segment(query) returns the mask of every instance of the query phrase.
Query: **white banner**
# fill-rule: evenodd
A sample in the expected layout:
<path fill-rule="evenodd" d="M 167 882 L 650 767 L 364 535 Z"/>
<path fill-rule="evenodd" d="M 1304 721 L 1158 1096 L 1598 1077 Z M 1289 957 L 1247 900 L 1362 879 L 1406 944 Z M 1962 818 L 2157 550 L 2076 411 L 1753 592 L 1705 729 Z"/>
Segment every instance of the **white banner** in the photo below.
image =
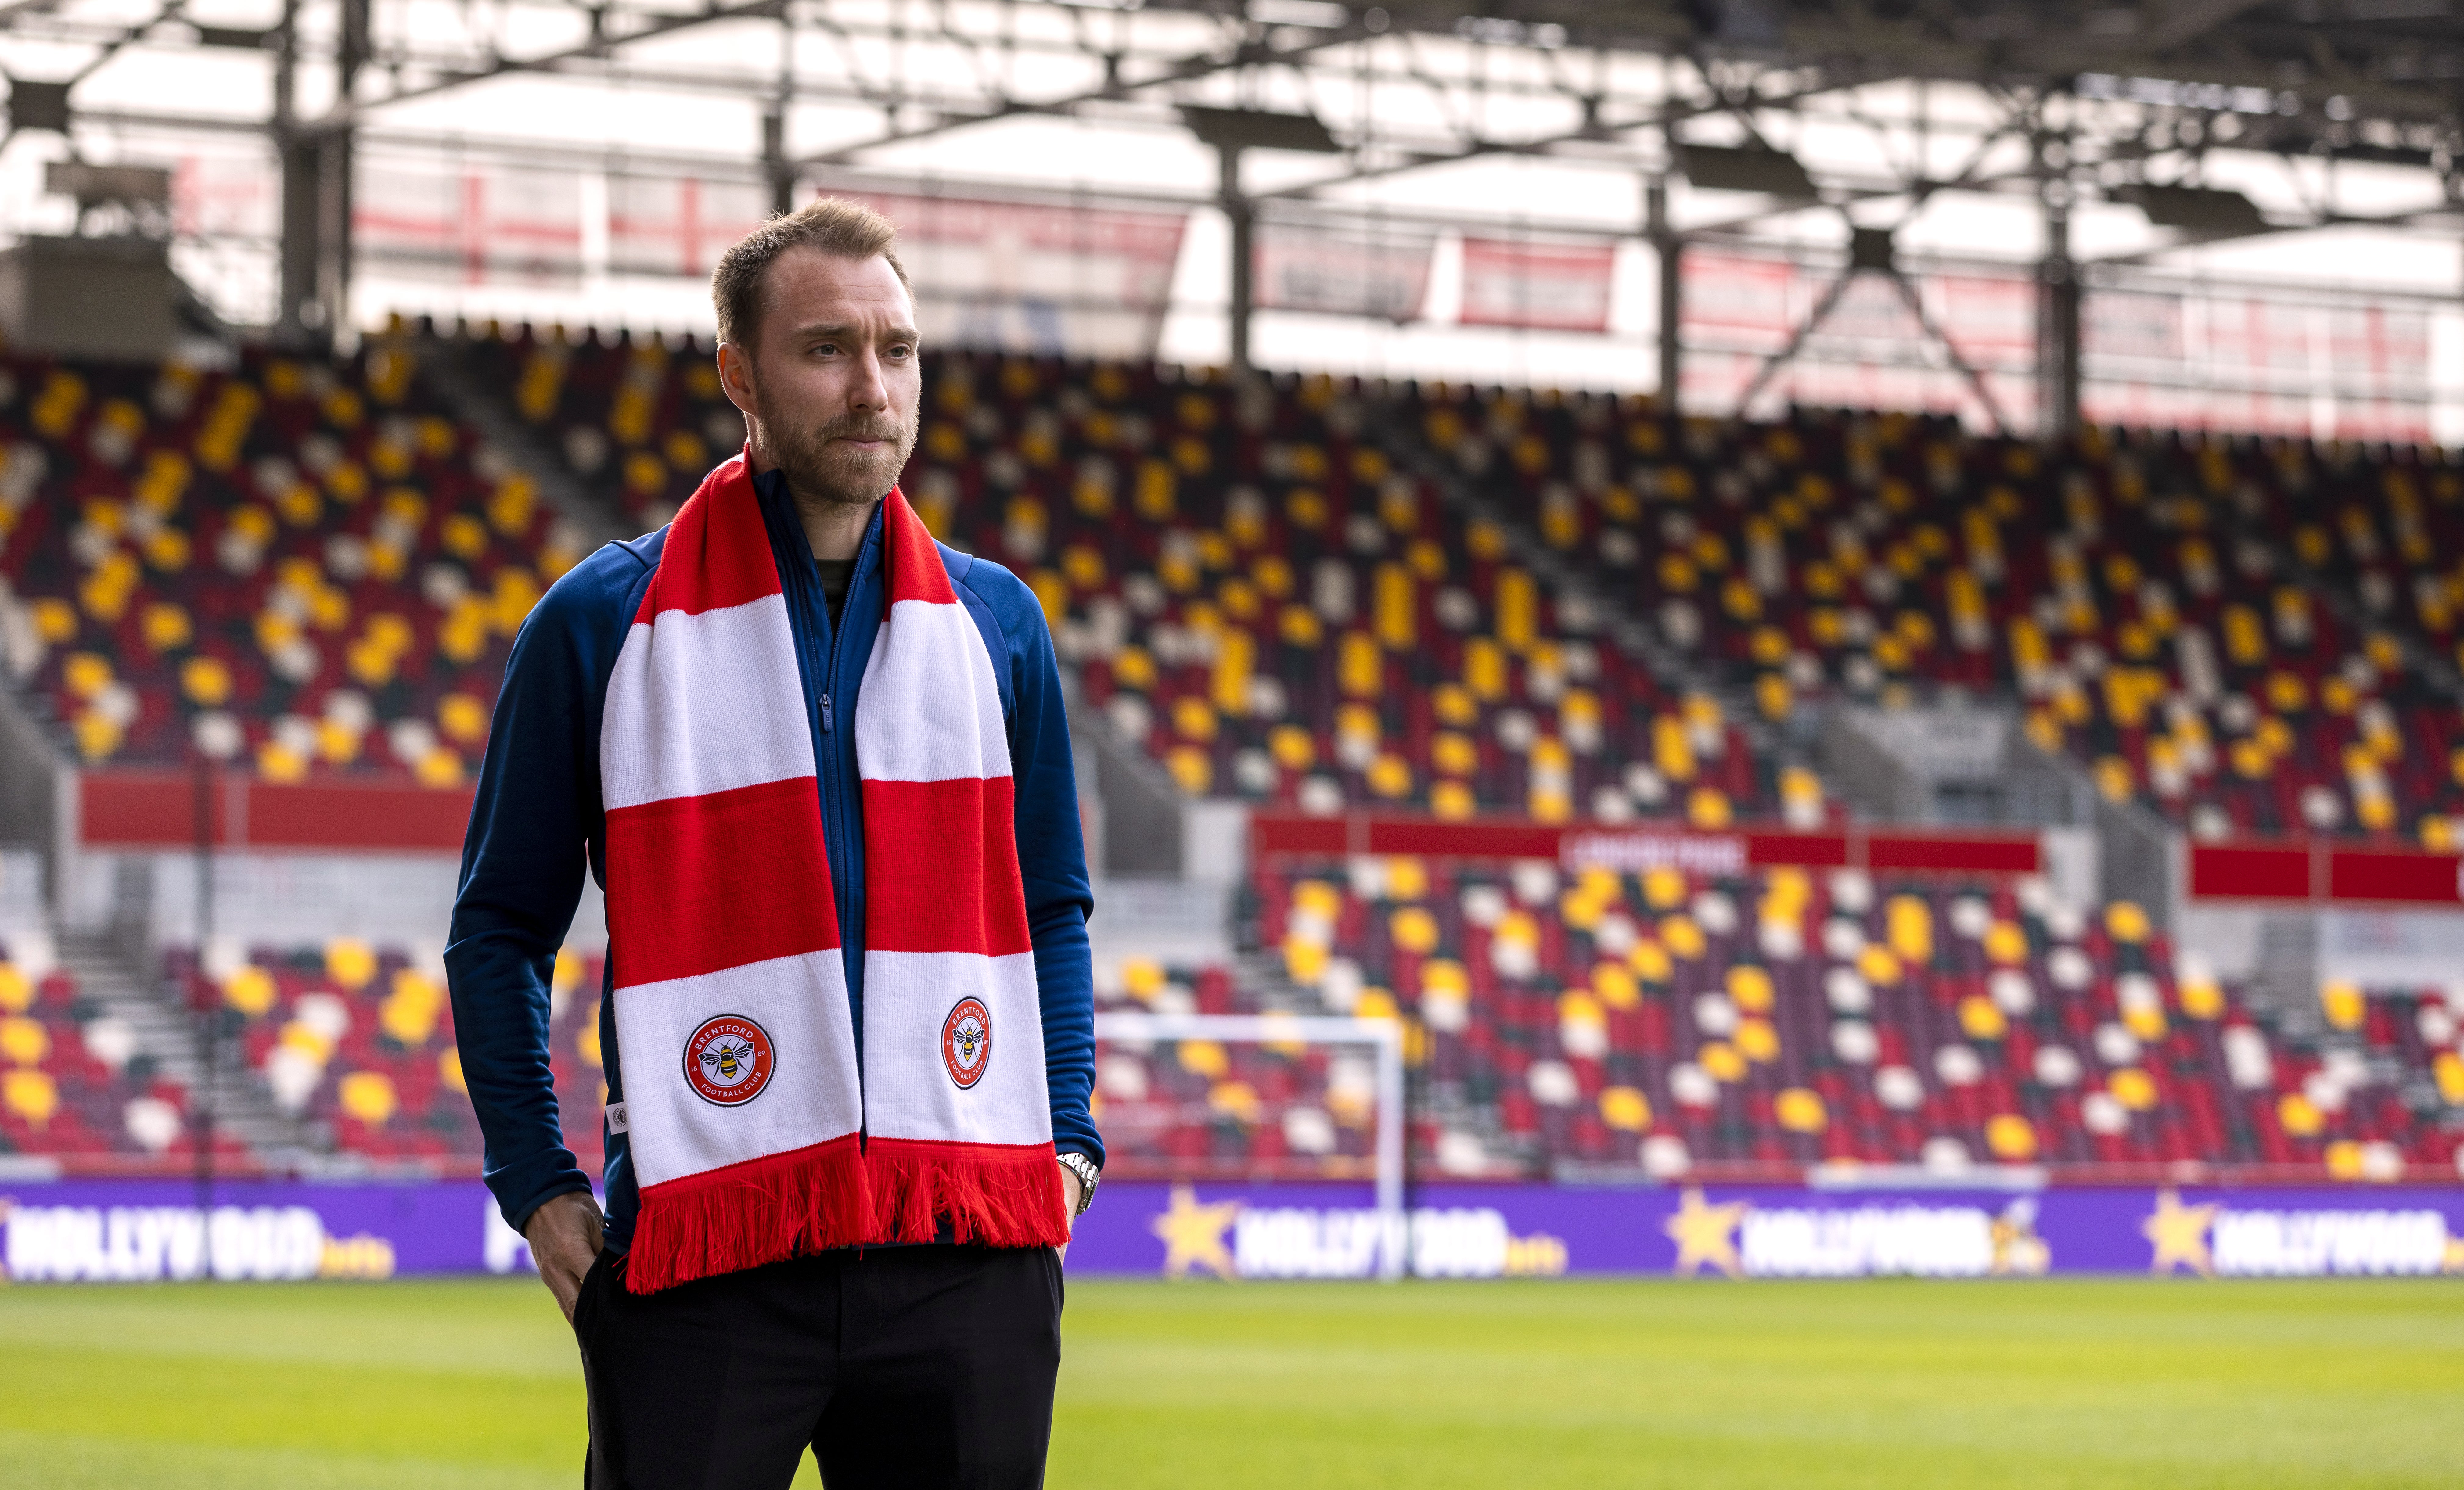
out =
<path fill-rule="evenodd" d="M 1682 293 L 1681 325 L 1686 329 L 1701 328 L 1758 334 L 1775 346 L 1791 333 L 1800 313 L 1794 302 L 1799 273 L 1794 265 L 1777 260 L 1692 250 L 1681 255 Z"/>
<path fill-rule="evenodd" d="M 900 229 L 898 252 L 913 280 L 928 338 L 961 344 L 1103 356 L 1150 356 L 1170 295 L 1186 221 L 1185 214 L 1027 205 L 960 198 L 848 193 L 891 218 Z"/>
<path fill-rule="evenodd" d="M 2083 406 L 2091 421 L 2350 439 L 2419 441 L 2429 438 L 2430 352 L 2428 318 L 2423 313 L 2377 306 L 2332 306 L 2242 296 L 2212 297 L 2124 291 L 2091 291 L 2082 301 Z"/>
<path fill-rule="evenodd" d="M 1291 226 L 1259 224 L 1254 236 L 1254 299 L 1259 308 L 1372 317 L 1402 323 L 1422 314 L 1436 240 L 1433 235 L 1401 234 L 1374 240 Z"/>
<path fill-rule="evenodd" d="M 358 252 L 395 269 L 469 284 L 553 286 L 578 279 L 582 267 L 583 227 L 580 177 L 572 172 L 490 166 L 452 170 L 377 160 L 361 164 L 352 221 Z"/>
<path fill-rule="evenodd" d="M 1949 341 L 1971 365 L 2019 366 L 2031 364 L 2036 348 L 2037 285 L 2025 279 L 1944 274 L 1925 279 L 1928 312 Z"/>
<path fill-rule="evenodd" d="M 1613 245 L 1540 245 L 1467 237 L 1463 240 L 1463 280 L 1461 320 L 1466 324 L 1499 325 L 1599 333 L 1609 327 L 1616 251 Z"/>
<path fill-rule="evenodd" d="M 698 278 L 710 275 L 723 251 L 757 229 L 770 216 L 768 187 L 750 184 L 681 178 L 615 177 L 608 180 L 608 267 L 619 273 Z"/>
<path fill-rule="evenodd" d="M 274 160 L 260 155 L 214 155 L 186 154 L 175 161 L 171 185 L 171 212 L 174 230 L 187 237 L 230 236 L 276 237 L 280 229 L 280 191 Z"/>

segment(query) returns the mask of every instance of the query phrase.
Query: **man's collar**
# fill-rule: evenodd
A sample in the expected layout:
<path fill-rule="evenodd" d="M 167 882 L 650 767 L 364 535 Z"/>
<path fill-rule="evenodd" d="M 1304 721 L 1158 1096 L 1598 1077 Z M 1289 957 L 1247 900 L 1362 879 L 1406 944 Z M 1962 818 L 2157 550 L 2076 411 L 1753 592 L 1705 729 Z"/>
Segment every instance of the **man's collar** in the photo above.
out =
<path fill-rule="evenodd" d="M 774 467 L 768 471 L 753 473 L 752 480 L 757 498 L 766 515 L 775 515 L 782 519 L 787 527 L 802 536 L 804 529 L 781 468 Z M 864 550 L 877 543 L 882 530 L 886 501 L 876 501 L 869 517 L 864 537 L 859 546 L 857 558 L 861 559 Z"/>

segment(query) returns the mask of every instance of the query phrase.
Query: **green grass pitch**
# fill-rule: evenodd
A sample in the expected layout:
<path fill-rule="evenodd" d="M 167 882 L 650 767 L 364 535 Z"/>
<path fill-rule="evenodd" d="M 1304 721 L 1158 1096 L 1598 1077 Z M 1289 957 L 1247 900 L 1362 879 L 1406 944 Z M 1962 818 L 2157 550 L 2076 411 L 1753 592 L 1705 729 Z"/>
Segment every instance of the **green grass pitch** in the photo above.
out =
<path fill-rule="evenodd" d="M 1217 1487 L 1621 1485 L 1822 1487 L 2464 1486 L 2464 1282 L 2212 1283 L 2116 1281 L 1979 1283 L 1553 1282 L 1376 1285 L 1073 1283 L 1052 1462 L 1055 1486 Z M 487 1490 L 573 1485 L 583 1448 L 580 1391 L 571 1339 L 533 1281 L 374 1284 L 0 1288 L 0 1483 L 28 1490 L 145 1487 Z"/>

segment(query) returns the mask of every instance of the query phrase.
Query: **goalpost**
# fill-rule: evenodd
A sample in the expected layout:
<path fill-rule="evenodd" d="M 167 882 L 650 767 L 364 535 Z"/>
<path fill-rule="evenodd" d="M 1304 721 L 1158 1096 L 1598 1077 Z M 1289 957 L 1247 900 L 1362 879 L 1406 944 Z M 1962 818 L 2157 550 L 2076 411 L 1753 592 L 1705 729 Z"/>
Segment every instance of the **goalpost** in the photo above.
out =
<path fill-rule="evenodd" d="M 1402 1025 L 1394 1019 L 1322 1016 L 1116 1012 L 1095 1015 L 1096 1041 L 1206 1041 L 1256 1044 L 1299 1042 L 1339 1046 L 1370 1046 L 1374 1052 L 1374 1106 L 1375 1128 L 1373 1154 L 1375 1209 L 1379 1216 L 1378 1278 L 1389 1282 L 1404 1277 L 1409 1240 L 1404 1201 L 1404 1073 Z"/>

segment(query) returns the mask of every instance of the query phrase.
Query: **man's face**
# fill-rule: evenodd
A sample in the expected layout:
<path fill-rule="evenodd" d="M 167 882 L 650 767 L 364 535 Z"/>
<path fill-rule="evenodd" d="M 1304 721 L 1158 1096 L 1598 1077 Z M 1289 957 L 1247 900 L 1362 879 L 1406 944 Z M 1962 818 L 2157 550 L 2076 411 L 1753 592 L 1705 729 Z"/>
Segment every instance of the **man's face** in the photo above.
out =
<path fill-rule="evenodd" d="M 784 471 L 791 490 L 803 501 L 866 506 L 879 500 L 897 480 L 916 442 L 920 404 L 920 372 L 912 299 L 886 258 L 851 259 L 799 247 L 780 254 L 767 269 L 758 343 L 752 350 L 728 342 L 719 347 L 722 383 L 731 400 L 756 423 L 755 449 Z"/>

